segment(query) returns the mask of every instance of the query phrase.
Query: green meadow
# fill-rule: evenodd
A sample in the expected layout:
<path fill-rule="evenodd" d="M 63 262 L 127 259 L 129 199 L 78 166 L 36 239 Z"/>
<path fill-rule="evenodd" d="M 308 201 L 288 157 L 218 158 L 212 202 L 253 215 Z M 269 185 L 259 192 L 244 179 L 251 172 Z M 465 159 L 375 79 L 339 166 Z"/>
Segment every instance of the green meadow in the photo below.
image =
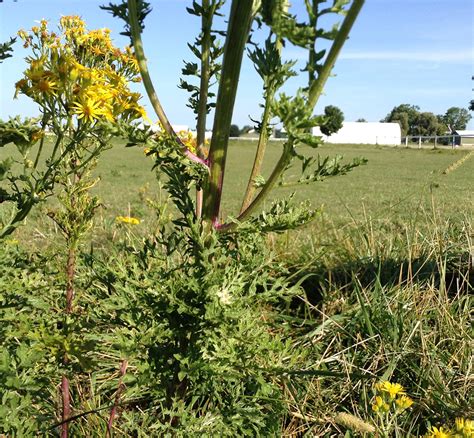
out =
<path fill-rule="evenodd" d="M 368 163 L 345 175 L 306 185 L 294 185 L 287 187 L 277 187 L 266 204 L 267 208 L 272 200 L 287 197 L 294 193 L 294 202 L 309 200 L 314 208 L 320 210 L 324 217 L 339 226 L 367 220 L 408 221 L 418 220 L 420 226 L 424 225 L 427 212 L 432 211 L 445 220 L 455 220 L 472 217 L 474 210 L 473 194 L 474 190 L 474 158 L 468 159 L 454 170 L 443 173 L 471 151 L 460 149 L 415 149 L 400 147 L 365 145 L 336 145 L 326 144 L 316 149 L 302 148 L 306 154 L 329 156 L 342 155 L 346 161 L 360 156 L 368 159 Z M 160 197 L 163 201 L 165 197 L 152 169 L 153 160 L 144 156 L 143 148 L 135 147 L 127 148 L 118 141 L 111 149 L 105 152 L 94 173 L 101 179 L 94 191 L 100 197 L 102 204 L 99 214 L 100 222 L 107 224 L 113 223 L 115 216 L 128 214 L 142 219 L 142 226 L 147 228 L 150 218 L 147 214 L 144 197 Z M 254 154 L 255 142 L 243 140 L 231 142 L 228 171 L 225 177 L 223 204 L 225 214 L 237 216 Z M 41 235 L 45 235 L 52 231 L 50 221 L 37 210 L 28 219 L 26 225 L 17 232 L 17 237 L 32 235 L 41 245 Z M 278 141 L 268 146 L 264 173 L 269 174 L 280 153 L 281 145 Z M 300 164 L 297 160 L 287 172 L 284 182 L 291 182 L 299 173 Z M 7 151 L 0 151 L 0 157 Z M 47 209 L 48 203 L 41 207 Z"/>

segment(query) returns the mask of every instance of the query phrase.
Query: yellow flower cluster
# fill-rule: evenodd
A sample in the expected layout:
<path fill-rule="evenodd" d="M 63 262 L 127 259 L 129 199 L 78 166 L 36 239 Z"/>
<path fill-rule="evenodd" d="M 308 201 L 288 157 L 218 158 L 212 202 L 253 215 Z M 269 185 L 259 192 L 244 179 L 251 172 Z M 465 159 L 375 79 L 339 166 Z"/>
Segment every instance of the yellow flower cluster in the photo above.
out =
<path fill-rule="evenodd" d="M 196 138 L 191 131 L 187 131 L 183 130 L 178 132 L 177 133 L 177 134 L 182 143 L 186 146 L 186 148 L 195 154 L 196 154 L 197 150 L 197 140 Z"/>
<path fill-rule="evenodd" d="M 140 81 L 138 62 L 129 47 L 123 51 L 113 46 L 108 29 L 102 29 L 87 31 L 85 24 L 78 16 L 61 17 L 58 35 L 48 30 L 47 21 L 43 20 L 29 32 L 22 30 L 18 32 L 27 47 L 31 47 L 33 55 L 27 58 L 29 66 L 24 73 L 24 77 L 17 82 L 15 97 L 20 93 L 27 95 L 48 110 L 74 117 L 81 123 L 92 124 L 99 120 L 115 121 L 120 120 L 129 121 L 146 116 L 145 110 L 139 103 L 140 95 L 129 90 L 128 81 Z"/>
<path fill-rule="evenodd" d="M 383 413 L 388 413 L 393 407 L 396 412 L 402 412 L 411 407 L 413 403 L 413 401 L 406 393 L 401 384 L 384 381 L 375 385 L 376 393 L 372 408 L 374 412 Z"/>
<path fill-rule="evenodd" d="M 431 427 L 429 431 L 425 436 L 425 438 L 474 438 L 474 421 L 472 420 L 460 418 L 456 418 L 454 427 L 452 428 L 447 427 L 446 425 L 438 427 Z"/>
<path fill-rule="evenodd" d="M 195 135 L 190 131 L 179 131 L 177 134 L 181 141 L 185 146 L 186 148 L 192 152 L 192 153 L 197 154 L 197 139 Z M 204 152 L 204 156 L 208 156 L 208 149 L 209 141 L 205 139 L 203 154 Z"/>
<path fill-rule="evenodd" d="M 119 223 L 127 224 L 132 225 L 138 225 L 140 222 L 140 220 L 136 218 L 128 216 L 117 216 L 116 218 L 116 222 Z"/>

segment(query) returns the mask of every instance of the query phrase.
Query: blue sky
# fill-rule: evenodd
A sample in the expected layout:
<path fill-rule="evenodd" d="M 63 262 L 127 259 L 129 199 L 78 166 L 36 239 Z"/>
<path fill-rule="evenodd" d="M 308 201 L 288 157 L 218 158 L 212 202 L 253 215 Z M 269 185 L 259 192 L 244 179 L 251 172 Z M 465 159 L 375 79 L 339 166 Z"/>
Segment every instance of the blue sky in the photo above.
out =
<path fill-rule="evenodd" d="M 328 104 L 340 106 L 349 122 L 362 117 L 370 121 L 379 121 L 395 106 L 402 103 L 418 104 L 422 110 L 442 114 L 451 106 L 466 107 L 472 98 L 474 50 L 474 2 L 470 0 L 368 0 L 333 71 L 335 76 L 330 78 L 317 108 L 318 113 Z M 172 123 L 193 126 L 195 117 L 186 106 L 187 93 L 177 88 L 183 59 L 190 57 L 186 42 L 193 40 L 198 30 L 198 19 L 185 13 L 190 0 L 152 0 L 153 11 L 147 19 L 144 40 L 151 71 L 162 103 Z M 61 15 L 80 14 L 90 28 L 110 27 L 116 44 L 123 47 L 129 41 L 119 34 L 123 24 L 98 7 L 107 1 L 85 0 L 4 0 L 0 5 L 0 41 L 4 41 L 20 28 L 28 29 L 43 17 L 50 20 L 52 28 Z M 33 116 L 38 114 L 34 104 L 25 96 L 13 101 L 14 86 L 25 67 L 24 58 L 29 53 L 16 43 L 15 57 L 0 64 L 0 117 L 4 119 L 17 114 Z M 248 117 L 259 118 L 260 111 L 261 84 L 250 63 L 245 60 L 243 68 L 233 121 L 241 126 L 252 123 Z M 289 47 L 285 56 L 290 59 L 300 59 L 302 54 L 297 50 Z M 296 12 L 302 8 L 303 0 L 292 0 Z M 295 89 L 300 83 L 293 81 L 287 88 Z M 472 120 L 469 127 L 474 128 Z"/>

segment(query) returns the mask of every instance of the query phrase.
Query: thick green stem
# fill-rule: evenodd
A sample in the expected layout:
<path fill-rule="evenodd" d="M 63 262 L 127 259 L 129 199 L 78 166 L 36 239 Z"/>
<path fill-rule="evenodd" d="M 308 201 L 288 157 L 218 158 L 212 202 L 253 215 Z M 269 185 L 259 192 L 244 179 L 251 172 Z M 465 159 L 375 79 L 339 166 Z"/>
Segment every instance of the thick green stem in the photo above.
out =
<path fill-rule="evenodd" d="M 332 45 L 321 70 L 317 78 L 310 86 L 308 103 L 313 109 L 322 93 L 325 83 L 329 77 L 336 60 L 345 42 L 356 19 L 365 1 L 366 0 L 354 0 L 344 20 Z"/>
<path fill-rule="evenodd" d="M 241 222 L 245 220 L 258 208 L 277 181 L 291 160 L 291 155 L 289 151 L 293 146 L 293 140 L 290 138 L 285 146 L 285 149 L 266 183 L 250 205 L 248 206 L 246 210 L 237 217 L 237 223 L 228 223 L 218 227 L 219 232 L 225 231 L 229 231 L 233 229 Z"/>
<path fill-rule="evenodd" d="M 221 75 L 215 113 L 214 124 L 209 156 L 211 170 L 206 189 L 203 210 L 203 218 L 209 223 L 217 226 L 220 207 L 225 167 L 227 154 L 229 134 L 242 62 L 243 54 L 250 30 L 253 14 L 253 8 L 254 0 L 233 0 L 230 14 Z"/>
<path fill-rule="evenodd" d="M 210 72 L 210 59 L 211 37 L 211 32 L 213 13 L 208 16 L 205 14 L 202 15 L 202 21 L 201 66 L 200 89 L 198 109 L 196 130 L 197 132 L 196 145 L 197 155 L 201 158 L 205 158 L 205 154 L 204 150 L 205 142 L 206 123 L 208 110 L 207 105 L 209 88 Z M 199 219 L 202 214 L 203 190 L 197 190 L 196 197 L 196 215 Z M 203 0 L 202 5 L 204 10 L 209 10 L 209 0 Z"/>

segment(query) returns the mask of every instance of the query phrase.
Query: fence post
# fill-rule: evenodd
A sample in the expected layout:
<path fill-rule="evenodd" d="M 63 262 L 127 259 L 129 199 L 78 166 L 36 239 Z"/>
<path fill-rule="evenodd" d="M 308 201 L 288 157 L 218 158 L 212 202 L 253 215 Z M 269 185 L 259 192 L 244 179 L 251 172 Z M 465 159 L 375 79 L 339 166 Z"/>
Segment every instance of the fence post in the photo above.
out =
<path fill-rule="evenodd" d="M 434 147 L 436 150 L 437 144 L 437 137 L 435 134 L 434 143 Z"/>
<path fill-rule="evenodd" d="M 405 145 L 408 149 L 408 136 L 406 136 L 405 139 Z"/>
<path fill-rule="evenodd" d="M 421 136 L 419 136 L 418 141 L 418 148 L 421 148 Z"/>

